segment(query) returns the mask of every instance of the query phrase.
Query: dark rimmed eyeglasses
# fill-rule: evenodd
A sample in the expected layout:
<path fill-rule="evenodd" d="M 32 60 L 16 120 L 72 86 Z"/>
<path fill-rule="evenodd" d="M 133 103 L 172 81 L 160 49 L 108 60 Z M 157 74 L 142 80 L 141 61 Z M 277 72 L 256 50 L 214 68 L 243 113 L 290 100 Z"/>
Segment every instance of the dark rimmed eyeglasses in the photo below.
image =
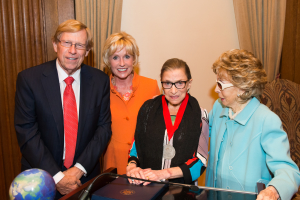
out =
<path fill-rule="evenodd" d="M 186 81 L 178 81 L 174 83 L 170 82 L 161 82 L 162 86 L 164 89 L 168 89 L 172 88 L 172 87 L 174 84 L 177 89 L 181 89 L 185 88 L 186 84 L 188 81 L 188 80 Z"/>
<path fill-rule="evenodd" d="M 216 80 L 218 88 L 222 91 L 223 90 L 230 87 L 231 87 L 235 86 L 231 83 L 226 84 L 221 82 L 221 81 Z"/>
<path fill-rule="evenodd" d="M 82 50 L 86 49 L 86 45 L 85 44 L 77 43 L 72 43 L 71 41 L 59 40 L 58 40 L 62 46 L 69 48 L 73 45 L 74 45 L 76 49 Z"/>

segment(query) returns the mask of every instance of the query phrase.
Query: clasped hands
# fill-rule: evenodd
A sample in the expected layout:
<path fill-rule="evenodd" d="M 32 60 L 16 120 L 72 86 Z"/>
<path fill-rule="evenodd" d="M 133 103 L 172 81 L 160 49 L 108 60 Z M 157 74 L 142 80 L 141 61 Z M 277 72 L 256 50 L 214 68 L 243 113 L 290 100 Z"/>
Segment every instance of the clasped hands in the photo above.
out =
<path fill-rule="evenodd" d="M 65 195 L 76 189 L 82 185 L 80 179 L 84 173 L 78 168 L 74 166 L 75 167 L 72 167 L 63 172 L 64 176 L 65 175 L 56 185 L 57 190 L 63 195 Z"/>
<path fill-rule="evenodd" d="M 169 178 L 168 173 L 167 173 L 163 170 L 152 170 L 151 168 L 143 169 L 139 168 L 141 167 L 136 167 L 136 165 L 135 164 L 131 164 L 127 166 L 126 171 L 127 171 L 126 175 L 129 176 L 142 179 L 150 180 L 154 181 L 158 181 Z M 128 180 L 131 184 L 135 184 L 140 185 L 140 184 L 147 185 L 151 183 L 151 182 L 142 181 L 140 180 L 128 179 Z"/>

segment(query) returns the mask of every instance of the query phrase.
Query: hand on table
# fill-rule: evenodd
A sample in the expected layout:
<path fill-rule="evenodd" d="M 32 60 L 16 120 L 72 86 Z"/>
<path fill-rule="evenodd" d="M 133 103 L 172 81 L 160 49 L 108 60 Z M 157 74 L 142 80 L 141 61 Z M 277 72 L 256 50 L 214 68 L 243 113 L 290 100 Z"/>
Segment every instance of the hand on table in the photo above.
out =
<path fill-rule="evenodd" d="M 132 163 L 128 165 L 126 169 L 127 172 L 126 175 L 129 176 L 137 178 L 146 179 L 145 175 L 144 177 L 143 169 L 139 168 L 141 167 L 137 167 L 135 166 L 137 165 Z M 128 179 L 129 183 L 134 184 L 138 184 L 136 185 L 143 183 L 143 181 L 136 180 L 132 179 Z"/>
<path fill-rule="evenodd" d="M 162 180 L 167 179 L 170 177 L 170 172 L 169 174 L 168 170 L 156 170 L 148 169 L 144 169 L 143 171 L 144 175 L 146 178 L 146 179 L 154 181 L 158 181 Z M 151 183 L 152 182 L 147 182 L 143 183 L 143 185 L 147 185 Z"/>
<path fill-rule="evenodd" d="M 279 194 L 278 194 L 276 189 L 272 186 L 268 186 L 267 188 L 261 191 L 257 197 L 257 200 L 277 200 L 279 198 Z"/>
<path fill-rule="evenodd" d="M 130 171 L 131 171 L 136 168 L 137 168 L 137 165 L 134 163 L 129 163 L 126 168 L 126 175 L 129 176 L 128 173 L 130 173 Z"/>

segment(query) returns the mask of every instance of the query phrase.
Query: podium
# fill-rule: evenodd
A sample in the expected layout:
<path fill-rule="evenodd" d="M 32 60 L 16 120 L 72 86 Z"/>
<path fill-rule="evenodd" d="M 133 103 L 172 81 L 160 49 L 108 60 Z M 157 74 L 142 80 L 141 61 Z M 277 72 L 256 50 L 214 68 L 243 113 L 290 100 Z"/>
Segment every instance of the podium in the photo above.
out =
<path fill-rule="evenodd" d="M 235 191 L 216 188 L 200 187 L 198 191 L 192 191 L 189 187 L 170 185 L 155 199 L 160 200 L 183 200 L 181 199 L 188 200 L 256 200 L 257 194 L 255 193 L 249 192 Z M 59 199 L 62 200 L 77 200 L 82 191 L 88 187 L 92 183 L 94 178 L 75 190 Z M 96 180 L 92 188 L 91 193 L 92 194 L 100 188 L 103 187 L 113 181 L 116 177 L 105 175 Z M 117 173 L 117 170 L 115 168 L 111 168 L 102 173 Z"/>

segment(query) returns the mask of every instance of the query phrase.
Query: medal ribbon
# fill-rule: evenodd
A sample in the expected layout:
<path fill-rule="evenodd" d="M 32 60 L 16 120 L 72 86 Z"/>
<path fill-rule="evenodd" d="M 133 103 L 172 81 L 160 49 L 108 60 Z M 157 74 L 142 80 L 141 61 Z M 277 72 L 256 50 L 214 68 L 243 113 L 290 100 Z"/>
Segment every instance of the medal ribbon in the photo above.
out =
<path fill-rule="evenodd" d="M 172 137 L 173 137 L 174 133 L 178 128 L 180 123 L 181 123 L 182 118 L 186 108 L 189 97 L 189 96 L 187 93 L 186 95 L 180 106 L 177 114 L 176 117 L 174 125 L 174 127 L 172 123 L 170 114 L 167 103 L 165 99 L 165 95 L 162 96 L 162 102 L 164 119 L 168 135 L 169 142 Z"/>

